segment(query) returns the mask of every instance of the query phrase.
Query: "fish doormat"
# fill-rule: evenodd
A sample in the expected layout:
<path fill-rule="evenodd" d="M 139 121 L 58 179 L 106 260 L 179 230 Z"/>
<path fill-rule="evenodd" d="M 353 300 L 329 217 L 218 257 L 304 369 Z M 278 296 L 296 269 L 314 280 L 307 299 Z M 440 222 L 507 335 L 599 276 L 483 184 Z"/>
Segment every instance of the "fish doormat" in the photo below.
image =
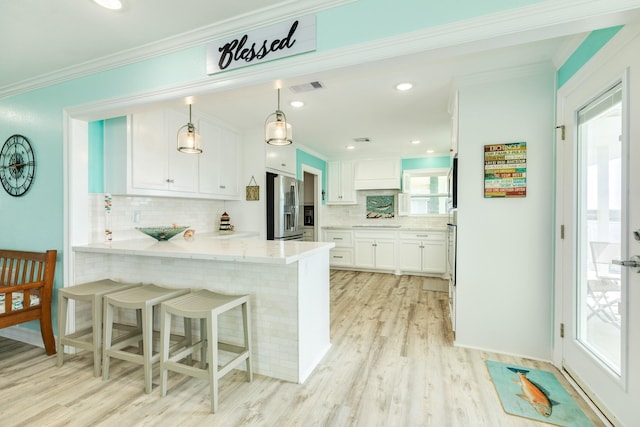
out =
<path fill-rule="evenodd" d="M 533 369 L 487 360 L 486 364 L 504 409 L 508 414 L 519 416 L 555 425 L 569 427 L 592 427 L 593 425 L 553 374 L 547 371 Z"/>

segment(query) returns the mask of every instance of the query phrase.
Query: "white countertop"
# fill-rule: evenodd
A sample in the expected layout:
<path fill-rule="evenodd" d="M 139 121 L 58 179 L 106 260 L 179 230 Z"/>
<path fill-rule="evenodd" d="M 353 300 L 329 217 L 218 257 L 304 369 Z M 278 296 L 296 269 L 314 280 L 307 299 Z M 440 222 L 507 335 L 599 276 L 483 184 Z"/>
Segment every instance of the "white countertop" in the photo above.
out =
<path fill-rule="evenodd" d="M 189 240 L 182 237 L 176 237 L 168 241 L 158 242 L 150 238 L 82 245 L 73 247 L 74 252 L 80 252 L 174 258 L 271 264 L 290 264 L 319 252 L 326 251 L 335 246 L 334 243 L 318 242 L 290 241 L 285 242 L 262 240 L 222 239 L 208 236 L 204 234 Z"/>

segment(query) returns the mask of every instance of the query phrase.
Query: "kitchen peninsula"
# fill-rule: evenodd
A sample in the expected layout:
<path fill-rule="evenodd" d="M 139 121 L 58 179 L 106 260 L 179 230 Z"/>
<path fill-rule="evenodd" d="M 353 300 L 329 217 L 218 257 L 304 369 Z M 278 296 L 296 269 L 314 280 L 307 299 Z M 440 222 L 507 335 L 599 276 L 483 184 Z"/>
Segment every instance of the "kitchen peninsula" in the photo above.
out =
<path fill-rule="evenodd" d="M 254 373 L 299 383 L 303 383 L 330 348 L 329 285 L 329 251 L 335 244 L 316 242 L 286 242 L 232 239 L 217 239 L 204 236 L 197 236 L 190 240 L 178 238 L 163 242 L 157 242 L 151 239 L 140 239 L 74 246 L 74 282 L 79 283 L 106 278 L 121 281 L 150 283 L 170 287 L 203 288 L 225 293 L 250 295 L 252 304 L 253 348 Z M 238 322 L 236 318 L 221 318 L 220 334 L 225 337 L 225 322 Z"/>

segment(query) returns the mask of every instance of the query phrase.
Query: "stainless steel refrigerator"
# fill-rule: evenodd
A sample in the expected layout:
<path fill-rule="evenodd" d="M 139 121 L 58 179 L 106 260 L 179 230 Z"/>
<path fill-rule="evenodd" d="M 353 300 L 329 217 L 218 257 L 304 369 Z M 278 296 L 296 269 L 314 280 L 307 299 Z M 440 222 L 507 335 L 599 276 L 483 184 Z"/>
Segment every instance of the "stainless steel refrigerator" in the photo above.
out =
<path fill-rule="evenodd" d="M 302 240 L 303 232 L 303 188 L 302 181 L 287 176 L 275 174 L 267 172 L 266 186 L 267 210 L 267 240 Z"/>

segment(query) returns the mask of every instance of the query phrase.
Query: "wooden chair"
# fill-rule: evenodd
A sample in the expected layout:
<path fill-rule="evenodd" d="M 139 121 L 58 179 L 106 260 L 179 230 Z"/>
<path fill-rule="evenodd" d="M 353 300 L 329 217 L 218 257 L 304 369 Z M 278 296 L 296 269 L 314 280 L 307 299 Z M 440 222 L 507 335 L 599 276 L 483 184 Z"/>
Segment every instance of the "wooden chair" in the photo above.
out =
<path fill-rule="evenodd" d="M 51 319 L 51 303 L 57 254 L 57 250 L 48 250 L 44 252 L 33 252 L 9 250 L 0 250 L 0 294 L 2 301 L 0 309 L 0 329 L 34 320 L 39 320 L 42 339 L 47 355 L 52 355 L 56 353 L 56 348 Z"/>

